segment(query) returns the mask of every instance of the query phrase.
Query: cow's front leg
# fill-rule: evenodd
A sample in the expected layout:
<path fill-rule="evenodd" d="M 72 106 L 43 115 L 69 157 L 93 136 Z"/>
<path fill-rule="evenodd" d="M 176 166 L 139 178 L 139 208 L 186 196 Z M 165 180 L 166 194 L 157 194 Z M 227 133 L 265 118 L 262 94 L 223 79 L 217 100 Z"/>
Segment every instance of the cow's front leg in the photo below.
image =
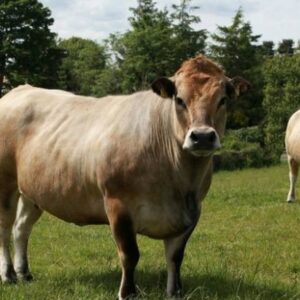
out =
<path fill-rule="evenodd" d="M 296 197 L 295 196 L 295 190 L 296 182 L 298 175 L 299 166 L 297 162 L 290 156 L 288 156 L 289 171 L 290 187 L 289 192 L 287 198 L 287 202 L 291 203 L 295 201 Z"/>
<path fill-rule="evenodd" d="M 190 227 L 185 233 L 175 238 L 165 239 L 164 241 L 168 275 L 167 280 L 167 296 L 170 297 L 181 298 L 182 288 L 180 273 L 181 264 L 183 260 L 185 247 L 188 240 L 195 227 L 196 224 Z"/>
<path fill-rule="evenodd" d="M 136 234 L 133 225 L 132 219 L 129 213 L 120 200 L 112 198 L 105 199 L 107 213 L 110 225 L 116 242 L 121 263 L 122 267 L 122 277 L 120 286 L 119 291 L 119 299 L 128 299 L 128 298 L 136 295 L 136 290 L 134 280 L 134 271 L 139 259 L 139 252 L 136 240 Z"/>
<path fill-rule="evenodd" d="M 24 196 L 20 196 L 18 205 L 17 214 L 13 230 L 14 242 L 15 247 L 14 266 L 16 272 L 19 279 L 23 280 L 28 281 L 32 280 L 32 276 L 29 269 L 27 254 L 28 241 L 32 228 L 35 222 L 41 217 L 42 211 L 32 203 L 24 198 Z"/>

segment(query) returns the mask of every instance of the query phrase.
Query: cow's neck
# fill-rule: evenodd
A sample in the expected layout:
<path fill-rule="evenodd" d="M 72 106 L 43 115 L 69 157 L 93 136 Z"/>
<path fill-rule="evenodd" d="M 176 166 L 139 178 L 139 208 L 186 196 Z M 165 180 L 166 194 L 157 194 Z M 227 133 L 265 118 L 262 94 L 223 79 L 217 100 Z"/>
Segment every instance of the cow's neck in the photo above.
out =
<path fill-rule="evenodd" d="M 210 174 L 212 167 L 212 156 L 200 157 L 196 157 L 184 150 L 183 151 L 182 145 L 176 138 L 176 113 L 174 103 L 168 100 L 163 100 L 157 108 L 155 115 L 156 115 L 152 130 L 153 138 L 153 148 L 162 161 L 168 161 L 169 167 L 181 174 L 188 180 L 187 185 L 189 185 L 191 189 L 196 189 L 201 185 L 207 174 Z"/>

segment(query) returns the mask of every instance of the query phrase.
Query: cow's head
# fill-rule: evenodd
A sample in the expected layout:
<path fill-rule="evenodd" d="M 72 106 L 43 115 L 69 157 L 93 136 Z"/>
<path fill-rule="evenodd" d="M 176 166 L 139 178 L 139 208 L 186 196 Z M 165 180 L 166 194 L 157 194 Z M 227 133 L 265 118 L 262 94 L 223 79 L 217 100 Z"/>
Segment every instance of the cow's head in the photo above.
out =
<path fill-rule="evenodd" d="M 182 144 L 183 149 L 196 156 L 206 156 L 211 154 L 221 146 L 220 139 L 224 132 L 226 120 L 226 112 L 229 101 L 234 100 L 240 95 L 248 90 L 250 85 L 247 81 L 240 77 L 235 77 L 231 79 L 225 76 L 224 71 L 216 64 L 202 55 L 195 57 L 183 63 L 181 67 L 171 79 L 165 78 L 161 78 L 152 83 L 152 90 L 163 98 L 170 98 L 174 100 L 174 105 L 176 113 L 175 132 L 177 140 Z"/>

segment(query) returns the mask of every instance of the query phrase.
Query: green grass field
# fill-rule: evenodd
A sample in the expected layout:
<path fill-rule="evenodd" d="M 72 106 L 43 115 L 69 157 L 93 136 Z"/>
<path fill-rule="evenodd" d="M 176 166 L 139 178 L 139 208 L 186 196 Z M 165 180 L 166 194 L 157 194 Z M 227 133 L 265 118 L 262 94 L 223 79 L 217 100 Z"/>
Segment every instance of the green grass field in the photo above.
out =
<path fill-rule="evenodd" d="M 249 299 L 253 300 L 300 299 L 300 201 L 291 205 L 285 202 L 288 189 L 288 171 L 287 164 L 274 167 L 259 169 L 253 169 L 231 172 L 220 172 L 215 175 L 211 189 L 205 201 L 202 217 L 188 244 L 182 268 L 182 276 L 184 288 L 184 299 Z M 30 249 L 31 268 L 35 279 L 32 283 L 8 286 L 0 284 L 0 299 L 7 300 L 81 299 L 116 299 L 120 276 L 120 268 L 115 246 L 108 227 L 102 226 L 78 227 L 61 221 L 45 214 L 35 227 L 31 238 Z M 139 236 L 141 256 L 136 275 L 136 280 L 141 299 L 164 299 L 166 280 L 166 269 L 162 242 Z"/>

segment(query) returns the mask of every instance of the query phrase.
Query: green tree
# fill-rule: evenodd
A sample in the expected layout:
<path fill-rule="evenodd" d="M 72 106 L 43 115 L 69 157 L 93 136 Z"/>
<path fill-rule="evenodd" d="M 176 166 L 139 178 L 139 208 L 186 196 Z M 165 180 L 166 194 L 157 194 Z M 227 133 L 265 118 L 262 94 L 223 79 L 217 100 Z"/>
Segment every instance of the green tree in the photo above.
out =
<path fill-rule="evenodd" d="M 284 55 L 293 55 L 294 53 L 294 41 L 291 39 L 283 39 L 279 44 L 278 48 L 277 50 L 279 54 Z"/>
<path fill-rule="evenodd" d="M 112 74 L 118 74 L 120 84 L 117 84 L 118 92 L 126 93 L 148 88 L 150 83 L 159 76 L 171 76 L 187 57 L 193 56 L 199 52 L 203 52 L 205 45 L 205 40 L 206 36 L 203 30 L 194 30 L 192 25 L 200 22 L 199 18 L 189 14 L 190 10 L 195 10 L 190 5 L 190 1 L 184 0 L 177 6 L 173 6 L 173 14 L 170 14 L 166 9 L 160 10 L 156 7 L 156 3 L 152 0 L 138 0 L 138 5 L 134 8 L 129 8 L 132 13 L 129 19 L 131 29 L 124 34 L 114 34 L 110 36 L 108 42 L 111 54 L 115 63 L 113 68 L 102 74 L 106 79 L 111 78 Z M 103 89 L 98 89 L 99 94 L 103 93 Z M 110 86 L 102 82 L 101 86 Z"/>
<path fill-rule="evenodd" d="M 300 53 L 292 56 L 278 56 L 266 61 L 264 68 L 265 87 L 264 92 L 265 95 L 263 105 L 266 112 L 266 118 L 264 123 L 265 141 L 268 151 L 274 161 L 279 161 L 280 155 L 284 150 L 284 136 L 287 123 L 289 118 L 299 108 L 300 100 Z"/>
<path fill-rule="evenodd" d="M 274 56 L 275 52 L 274 47 L 274 42 L 272 41 L 263 41 L 262 45 L 260 46 L 260 50 L 263 57 L 269 58 Z"/>
<path fill-rule="evenodd" d="M 105 68 L 106 62 L 106 53 L 104 47 L 91 40 L 75 37 L 59 41 L 59 46 L 66 51 L 67 55 L 63 60 L 60 70 L 60 80 L 59 82 L 60 88 L 79 94 L 86 95 L 90 95 L 94 94 L 94 90 L 97 79 L 102 70 Z"/>
<path fill-rule="evenodd" d="M 177 63 L 178 62 L 175 68 L 177 68 L 179 63 L 185 60 L 194 56 L 199 53 L 204 53 L 206 44 L 207 32 L 206 30 L 196 30 L 193 28 L 201 22 L 200 18 L 192 14 L 195 11 L 199 10 L 199 6 L 191 6 L 191 0 L 181 0 L 180 5 L 172 5 L 173 11 L 171 17 L 173 23 L 172 27 L 174 32 L 173 34 L 175 38 L 174 45 L 175 55 Z"/>
<path fill-rule="evenodd" d="M 218 26 L 218 33 L 212 34 L 213 43 L 210 47 L 210 55 L 222 65 L 226 71 L 227 75 L 230 77 L 237 75 L 242 76 L 251 82 L 252 87 L 251 91 L 237 102 L 228 118 L 229 128 L 236 128 L 246 126 L 250 126 L 258 124 L 261 120 L 263 116 L 262 105 L 262 91 L 263 81 L 260 68 L 261 66 L 260 58 L 258 48 L 256 44 L 260 36 L 258 35 L 253 35 L 251 26 L 249 22 L 244 22 L 243 13 L 240 8 L 235 15 L 232 24 L 228 26 Z"/>
<path fill-rule="evenodd" d="M 60 61 L 63 56 L 63 51 L 56 46 L 55 34 L 51 32 L 49 28 L 53 23 L 50 10 L 36 0 L 1 0 L 0 5 L 0 97 L 4 88 L 4 77 L 9 81 L 12 86 L 27 82 L 35 85 L 47 87 L 55 87 L 57 80 L 57 72 Z"/>
<path fill-rule="evenodd" d="M 135 8 L 131 8 L 132 15 L 129 20 L 132 29 L 124 34 L 118 41 L 114 41 L 114 50 L 118 59 L 119 66 L 123 74 L 122 87 L 122 92 L 131 92 L 148 87 L 150 82 L 154 80 L 157 76 L 168 74 L 174 62 L 172 39 L 172 32 L 170 19 L 166 10 L 160 11 L 155 7 L 155 3 L 151 0 L 138 0 L 138 6 Z"/>

